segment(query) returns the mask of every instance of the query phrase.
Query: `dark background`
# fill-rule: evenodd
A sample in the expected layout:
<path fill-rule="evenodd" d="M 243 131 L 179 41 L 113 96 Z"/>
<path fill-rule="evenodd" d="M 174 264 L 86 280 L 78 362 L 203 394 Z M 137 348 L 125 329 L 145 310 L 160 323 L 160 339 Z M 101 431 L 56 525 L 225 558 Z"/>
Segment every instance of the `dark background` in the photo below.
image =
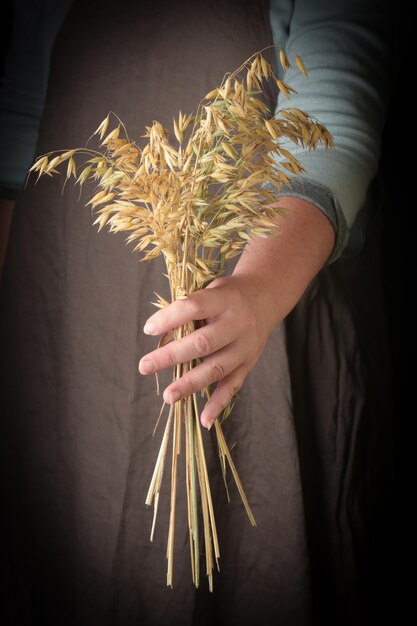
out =
<path fill-rule="evenodd" d="M 413 581 L 409 573 L 413 571 L 415 556 L 414 473 L 416 452 L 413 426 L 416 412 L 414 404 L 415 390 L 417 386 L 415 362 L 416 348 L 416 325 L 417 317 L 415 292 L 416 248 L 415 212 L 416 212 L 414 159 L 406 156 L 409 146 L 412 155 L 415 141 L 415 106 L 410 93 L 415 74 L 412 69 L 411 30 L 411 21 L 399 3 L 397 22 L 393 24 L 391 45 L 394 51 L 393 85 L 392 94 L 383 141 L 381 168 L 385 192 L 383 258 L 385 297 L 392 370 L 393 390 L 393 415 L 392 430 L 394 461 L 390 484 L 386 485 L 386 499 L 382 509 L 376 513 L 382 522 L 374 527 L 380 530 L 380 536 L 375 536 L 375 545 L 386 545 L 386 554 L 382 556 L 382 562 L 386 564 L 386 575 L 392 582 L 392 599 L 381 598 L 381 602 L 387 601 L 387 605 L 398 608 L 398 623 L 402 623 L 402 608 L 413 595 Z M 2 76 L 4 60 L 10 37 L 12 21 L 12 2 L 4 2 L 0 12 L 0 77 Z"/>
<path fill-rule="evenodd" d="M 411 27 L 407 23 L 407 11 L 401 11 L 393 33 L 394 62 L 392 95 L 384 133 L 381 167 L 385 191 L 383 257 L 384 279 L 393 382 L 393 432 L 394 467 L 391 499 L 382 515 L 388 515 L 394 535 L 386 538 L 387 545 L 391 542 L 394 552 L 393 563 L 387 562 L 387 576 L 395 578 L 399 586 L 398 597 L 410 611 L 415 578 L 412 574 L 415 562 L 415 535 L 416 521 L 414 501 L 415 487 L 415 463 L 416 451 L 414 437 L 416 374 L 416 279 L 415 214 L 416 210 L 414 158 L 407 156 L 414 141 L 413 132 L 406 127 L 412 115 L 412 100 L 408 94 L 413 79 L 411 37 Z"/>

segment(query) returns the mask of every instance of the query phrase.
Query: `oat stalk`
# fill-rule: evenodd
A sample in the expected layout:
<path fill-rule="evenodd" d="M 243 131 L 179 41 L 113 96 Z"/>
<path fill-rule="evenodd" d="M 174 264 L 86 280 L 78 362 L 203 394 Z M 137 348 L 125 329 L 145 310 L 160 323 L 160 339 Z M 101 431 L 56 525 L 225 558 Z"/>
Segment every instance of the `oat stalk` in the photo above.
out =
<path fill-rule="evenodd" d="M 284 139 L 304 148 L 314 149 L 319 145 L 332 146 L 332 138 L 325 126 L 302 110 L 289 106 L 281 108 L 272 118 L 268 107 L 261 98 L 266 81 L 275 81 L 280 92 L 288 99 L 293 88 L 277 78 L 272 67 L 260 53 L 256 53 L 234 72 L 226 75 L 221 84 L 202 100 L 195 115 L 180 114 L 173 121 L 174 138 L 170 139 L 168 131 L 158 120 L 146 127 L 146 144 L 142 149 L 130 139 L 122 122 L 112 113 L 96 129 L 100 144 L 97 150 L 87 147 L 48 153 L 37 159 L 31 170 L 40 176 L 57 174 L 59 165 L 66 164 L 66 180 L 73 178 L 81 187 L 88 180 L 96 182 L 97 191 L 87 204 L 95 211 L 98 231 L 107 225 L 111 233 L 128 232 L 127 241 L 135 244 L 133 249 L 143 253 L 143 261 L 164 255 L 172 302 L 204 287 L 222 273 L 225 261 L 238 255 L 250 238 L 274 235 L 280 209 L 271 206 L 276 200 L 276 193 L 291 182 L 291 175 L 300 175 L 303 169 L 296 156 L 281 145 Z M 145 503 L 155 508 L 150 537 L 153 541 L 161 486 L 171 438 L 171 501 L 167 548 L 167 584 L 173 586 L 173 572 L 178 456 L 181 450 L 181 428 L 185 429 L 186 486 L 192 580 L 199 587 L 201 541 L 204 545 L 207 578 L 212 591 L 214 565 L 219 566 L 220 551 L 200 421 L 197 394 L 170 407 L 155 467 Z M 222 472 L 226 483 L 226 467 L 229 466 L 251 524 L 256 524 L 219 421 L 215 420 L 215 430 Z M 162 338 L 159 345 L 195 332 L 195 323 L 189 323 Z M 198 360 L 173 367 L 173 381 L 198 364 Z M 291 66 L 285 50 L 279 50 L 279 59 L 284 70 Z M 303 74 L 307 75 L 302 59 L 296 54 L 294 62 Z M 203 537 L 199 533 L 199 500 L 203 523 Z M 163 307 L 170 304 L 158 295 L 156 306 Z M 224 418 L 231 412 L 231 405 L 224 411 Z M 208 399 L 210 392 L 207 388 L 203 393 Z"/>

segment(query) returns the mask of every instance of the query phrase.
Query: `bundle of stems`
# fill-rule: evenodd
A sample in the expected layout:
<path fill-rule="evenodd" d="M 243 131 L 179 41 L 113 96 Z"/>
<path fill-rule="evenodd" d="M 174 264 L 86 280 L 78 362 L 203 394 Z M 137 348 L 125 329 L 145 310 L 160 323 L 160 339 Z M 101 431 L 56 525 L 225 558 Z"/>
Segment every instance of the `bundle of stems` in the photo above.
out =
<path fill-rule="evenodd" d="M 292 87 L 277 78 L 272 67 L 261 53 L 256 53 L 234 72 L 225 76 L 220 86 L 212 91 L 200 102 L 195 115 L 180 114 L 173 121 L 174 141 L 170 140 L 168 131 L 158 120 L 146 129 L 147 142 L 143 149 L 130 139 L 122 122 L 112 113 L 95 130 L 101 141 L 98 151 L 87 147 L 48 153 L 39 158 L 31 168 L 39 176 L 56 174 L 58 166 L 66 162 L 66 179 L 73 177 L 81 187 L 86 180 L 96 181 L 97 193 L 87 202 L 95 211 L 99 231 L 107 224 L 111 233 L 128 232 L 127 242 L 135 242 L 134 250 L 143 251 L 143 260 L 151 260 L 162 254 L 165 259 L 172 302 L 204 287 L 223 272 L 225 260 L 237 256 L 250 238 L 271 236 L 276 230 L 278 209 L 270 207 L 276 200 L 276 193 L 291 180 L 290 174 L 300 175 L 303 169 L 294 154 L 282 146 L 283 138 L 305 148 L 314 149 L 320 143 L 327 147 L 332 145 L 332 138 L 326 127 L 303 111 L 290 106 L 282 108 L 272 117 L 262 97 L 266 82 L 273 79 L 284 96 L 289 98 Z M 199 501 L 201 505 L 206 574 L 212 591 L 214 563 L 219 566 L 220 551 L 200 420 L 198 397 L 196 393 L 170 406 L 159 452 L 145 504 L 155 506 L 151 534 L 153 539 L 163 476 L 170 439 L 172 437 L 171 497 L 167 552 L 167 584 L 172 587 L 177 483 L 177 464 L 181 446 L 181 430 L 185 429 L 186 485 L 192 578 L 198 588 L 200 579 Z M 251 524 L 256 524 L 223 433 L 220 419 L 214 423 L 223 477 L 229 465 Z M 188 323 L 161 339 L 160 344 L 189 335 L 195 330 L 195 323 Z M 196 360 L 173 367 L 173 381 L 200 363 Z M 286 53 L 281 49 L 278 55 L 284 71 L 291 65 Z M 295 62 L 301 72 L 307 75 L 302 59 L 296 55 Z M 164 307 L 169 303 L 158 295 L 157 306 Z M 223 412 L 223 419 L 229 415 L 232 405 Z M 208 399 L 210 392 L 207 388 L 204 393 Z M 81 159 L 81 167 L 77 165 L 76 158 Z M 115 127 L 109 130 L 111 119 Z"/>

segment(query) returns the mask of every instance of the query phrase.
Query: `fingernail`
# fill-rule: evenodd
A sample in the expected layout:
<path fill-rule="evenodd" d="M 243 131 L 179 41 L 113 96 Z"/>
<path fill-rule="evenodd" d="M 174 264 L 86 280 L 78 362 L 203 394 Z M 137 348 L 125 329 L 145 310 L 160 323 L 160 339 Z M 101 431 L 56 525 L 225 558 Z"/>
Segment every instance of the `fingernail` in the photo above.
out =
<path fill-rule="evenodd" d="M 175 390 L 173 391 L 171 391 L 168 396 L 168 401 L 171 405 L 172 404 L 176 402 L 181 399 L 181 394 L 179 391 Z"/>
<path fill-rule="evenodd" d="M 214 422 L 210 422 L 208 426 L 207 425 L 207 429 L 209 432 L 212 427 Z"/>
<path fill-rule="evenodd" d="M 149 374 L 155 371 L 155 367 L 154 363 L 150 360 L 144 360 L 140 362 L 140 364 L 139 371 L 143 374 Z"/>
<path fill-rule="evenodd" d="M 151 322 L 146 322 L 143 330 L 145 334 L 152 334 L 155 330 L 155 324 Z"/>

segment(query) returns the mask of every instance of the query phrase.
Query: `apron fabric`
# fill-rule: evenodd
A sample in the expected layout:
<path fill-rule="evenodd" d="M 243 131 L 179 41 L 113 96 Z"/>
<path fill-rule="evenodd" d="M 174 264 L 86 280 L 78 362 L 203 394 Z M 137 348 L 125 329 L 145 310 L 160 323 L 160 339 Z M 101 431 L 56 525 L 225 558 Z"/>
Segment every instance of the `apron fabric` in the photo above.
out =
<path fill-rule="evenodd" d="M 151 437 L 162 399 L 156 395 L 154 378 L 138 375 L 138 359 L 155 347 L 155 339 L 142 333 L 144 323 L 153 310 L 154 291 L 168 297 L 163 261 L 141 263 L 124 242 L 124 236 L 95 231 L 90 210 L 83 207 L 91 190 L 85 189 L 79 202 L 79 189 L 68 183 L 62 192 L 63 176 L 28 184 L 16 206 L 1 295 L 2 507 L 6 610 L 23 626 L 31 624 L 142 626 L 259 625 L 357 624 L 361 615 L 361 576 L 369 550 L 369 537 L 384 475 L 381 461 L 389 428 L 389 391 L 380 271 L 378 223 L 360 256 L 325 266 L 286 321 L 274 330 L 264 352 L 247 379 L 224 429 L 258 526 L 251 528 L 232 479 L 228 481 L 232 500 L 228 504 L 212 431 L 204 433 L 221 553 L 220 572 L 214 575 L 214 594 L 209 593 L 202 560 L 201 586 L 197 591 L 191 581 L 183 454 L 179 462 L 173 589 L 166 587 L 166 553 L 170 484 L 170 462 L 166 467 L 154 542 L 149 540 L 153 512 L 144 503 L 158 450 L 163 426 Z M 267 2 L 242 0 L 201 2 L 75 2 L 59 35 L 52 56 L 50 83 L 36 154 L 83 145 L 110 109 L 116 113 L 139 144 L 145 128 L 154 118 L 170 128 L 174 114 L 193 111 L 202 97 L 254 52 L 272 43 Z M 273 108 L 277 93 L 266 94 Z M 162 374 L 161 385 L 169 381 L 170 373 Z"/>

